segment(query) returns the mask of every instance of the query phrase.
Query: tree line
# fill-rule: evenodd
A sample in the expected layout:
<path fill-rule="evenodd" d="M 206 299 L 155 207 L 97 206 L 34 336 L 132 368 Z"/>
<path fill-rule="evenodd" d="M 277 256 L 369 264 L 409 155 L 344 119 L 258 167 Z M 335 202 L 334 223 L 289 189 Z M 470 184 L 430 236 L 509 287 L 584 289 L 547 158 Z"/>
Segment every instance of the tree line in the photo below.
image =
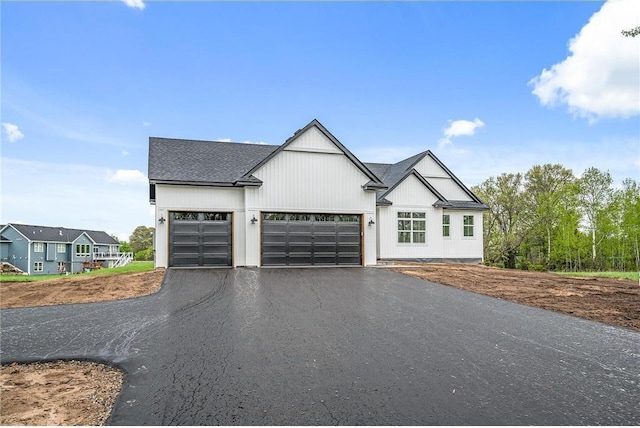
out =
<path fill-rule="evenodd" d="M 471 189 L 490 207 L 484 216 L 484 258 L 487 263 L 508 268 L 575 271 L 588 270 L 640 271 L 640 190 L 636 181 L 630 178 L 624 180 L 621 187 L 614 189 L 611 174 L 593 167 L 589 168 L 579 177 L 574 176 L 573 172 L 558 164 L 535 165 L 524 174 L 518 173 L 504 173 L 496 177 L 492 177 Z"/>
<path fill-rule="evenodd" d="M 120 252 L 132 252 L 134 255 L 134 260 L 141 261 L 153 261 L 154 257 L 153 240 L 154 228 L 145 226 L 137 226 L 129 237 L 129 241 L 122 241 L 114 236 L 114 238 L 120 242 Z"/>

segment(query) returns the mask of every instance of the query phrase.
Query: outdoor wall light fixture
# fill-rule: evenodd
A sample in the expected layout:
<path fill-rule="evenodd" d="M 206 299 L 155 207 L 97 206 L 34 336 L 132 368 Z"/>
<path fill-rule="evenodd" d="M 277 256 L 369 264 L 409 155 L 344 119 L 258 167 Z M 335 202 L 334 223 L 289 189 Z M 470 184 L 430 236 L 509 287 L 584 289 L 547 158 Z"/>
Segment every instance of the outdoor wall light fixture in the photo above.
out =
<path fill-rule="evenodd" d="M 158 221 L 160 224 L 164 224 L 165 220 L 166 221 L 164 217 L 162 215 Z"/>
<path fill-rule="evenodd" d="M 371 226 L 375 224 L 375 223 L 371 217 L 368 223 L 369 226 Z"/>
<path fill-rule="evenodd" d="M 256 223 L 258 221 L 255 216 L 254 214 L 251 220 L 250 220 L 252 225 Z"/>

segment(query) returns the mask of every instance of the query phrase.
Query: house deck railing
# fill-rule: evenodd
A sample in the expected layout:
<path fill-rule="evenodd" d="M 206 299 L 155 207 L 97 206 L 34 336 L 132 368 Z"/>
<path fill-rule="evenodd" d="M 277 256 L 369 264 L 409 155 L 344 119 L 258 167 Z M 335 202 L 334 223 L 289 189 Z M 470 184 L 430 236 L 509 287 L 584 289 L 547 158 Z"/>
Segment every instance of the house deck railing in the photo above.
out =
<path fill-rule="evenodd" d="M 112 252 L 94 252 L 93 255 L 93 259 L 96 260 L 116 260 L 123 256 L 122 255 L 129 254 L 130 253 Z"/>
<path fill-rule="evenodd" d="M 133 261 L 133 254 L 132 252 L 128 252 L 126 253 L 120 253 L 120 257 L 117 260 L 113 266 L 114 267 L 118 267 L 127 265 Z"/>

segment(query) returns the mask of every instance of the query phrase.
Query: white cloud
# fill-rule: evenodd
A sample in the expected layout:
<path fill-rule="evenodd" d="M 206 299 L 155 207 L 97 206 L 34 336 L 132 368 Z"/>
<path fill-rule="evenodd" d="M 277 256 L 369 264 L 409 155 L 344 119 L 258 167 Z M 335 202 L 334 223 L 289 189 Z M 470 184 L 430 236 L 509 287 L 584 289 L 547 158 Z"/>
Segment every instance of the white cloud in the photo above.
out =
<path fill-rule="evenodd" d="M 121 153 L 121 156 L 124 157 L 128 156 L 129 154 L 129 152 L 125 150 L 124 149 Z"/>
<path fill-rule="evenodd" d="M 640 13 L 640 3 L 636 0 L 609 0 L 569 42 L 570 55 L 562 61 L 543 71 L 529 82 L 542 105 L 551 106 L 558 104 L 566 104 L 570 112 L 578 116 L 588 118 L 591 122 L 601 117 L 624 118 L 640 114 L 640 38 L 622 37 L 621 30 L 636 27 Z"/>
<path fill-rule="evenodd" d="M 121 169 L 116 171 L 108 170 L 106 172 L 106 177 L 105 179 L 107 183 L 114 183 L 122 185 L 144 185 L 148 184 L 147 178 L 141 171 L 137 170 L 131 170 Z"/>
<path fill-rule="evenodd" d="M 150 210 L 148 188 L 144 186 L 124 186 L 114 182 L 107 182 L 104 178 L 107 173 L 106 169 L 93 165 L 66 164 L 5 158 L 0 158 L 3 184 L 2 189 L 2 209 L 0 213 L 0 223 L 21 221 L 27 224 L 31 224 L 100 230 L 115 234 L 120 237 L 127 237 L 139 225 L 154 226 L 154 217 L 149 215 Z"/>
<path fill-rule="evenodd" d="M 445 138 L 449 138 L 461 136 L 470 136 L 474 135 L 477 129 L 486 126 L 480 119 L 476 118 L 472 121 L 462 120 L 449 121 L 450 125 L 444 131 Z"/>
<path fill-rule="evenodd" d="M 218 139 L 215 141 L 222 142 L 232 142 L 231 138 L 220 138 L 222 139 Z"/>
<path fill-rule="evenodd" d="M 24 134 L 20 131 L 17 125 L 3 122 L 2 125 L 2 129 L 8 141 L 12 143 L 24 138 Z"/>
<path fill-rule="evenodd" d="M 143 121 L 142 123 L 143 127 L 148 127 L 152 124 L 151 123 L 147 121 Z"/>
<path fill-rule="evenodd" d="M 269 144 L 263 141 L 259 141 L 255 142 L 247 140 L 246 140 L 241 143 L 246 144 L 251 144 L 262 145 L 266 145 Z"/>
<path fill-rule="evenodd" d="M 123 1 L 126 5 L 130 7 L 139 9 L 141 10 L 145 8 L 145 5 L 143 1 L 141 0 L 123 0 Z"/>
<path fill-rule="evenodd" d="M 466 120 L 449 120 L 449 126 L 443 130 L 444 135 L 445 136 L 438 141 L 438 148 L 444 148 L 453 144 L 452 138 L 462 136 L 473 136 L 478 129 L 485 126 L 484 122 L 478 118 L 476 118 L 472 121 Z"/>

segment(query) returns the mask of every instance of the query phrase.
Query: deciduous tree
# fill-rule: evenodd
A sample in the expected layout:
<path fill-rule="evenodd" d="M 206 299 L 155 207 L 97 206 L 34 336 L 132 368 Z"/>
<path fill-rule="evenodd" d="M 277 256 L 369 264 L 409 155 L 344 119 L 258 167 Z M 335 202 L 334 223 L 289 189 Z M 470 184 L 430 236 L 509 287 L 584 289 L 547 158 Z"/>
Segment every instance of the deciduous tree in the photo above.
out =
<path fill-rule="evenodd" d="M 570 193 L 567 186 L 573 182 L 574 178 L 573 172 L 559 164 L 534 165 L 525 175 L 525 196 L 528 200 L 527 204 L 531 209 L 533 231 L 543 232 L 546 243 L 546 260 L 547 266 L 551 258 L 552 232 L 561 214 L 561 209 L 569 204 Z"/>
<path fill-rule="evenodd" d="M 151 248 L 153 248 L 153 239 L 154 227 L 138 226 L 133 232 L 130 236 L 129 242 L 130 242 L 131 249 L 134 253 Z"/>
<path fill-rule="evenodd" d="M 529 212 L 526 199 L 523 194 L 524 189 L 522 174 L 503 174 L 495 178 L 491 177 L 474 189 L 478 195 L 489 207 L 485 225 L 487 234 L 494 251 L 498 254 L 489 254 L 489 259 L 499 259 L 506 268 L 515 268 L 519 248 L 525 238 L 530 226 L 528 216 Z"/>
<path fill-rule="evenodd" d="M 596 263 L 598 242 L 596 239 L 598 228 L 598 217 L 602 211 L 606 209 L 612 198 L 612 179 L 609 172 L 603 172 L 594 167 L 587 169 L 578 181 L 578 199 L 586 226 L 591 235 L 592 257 L 592 261 Z"/>

